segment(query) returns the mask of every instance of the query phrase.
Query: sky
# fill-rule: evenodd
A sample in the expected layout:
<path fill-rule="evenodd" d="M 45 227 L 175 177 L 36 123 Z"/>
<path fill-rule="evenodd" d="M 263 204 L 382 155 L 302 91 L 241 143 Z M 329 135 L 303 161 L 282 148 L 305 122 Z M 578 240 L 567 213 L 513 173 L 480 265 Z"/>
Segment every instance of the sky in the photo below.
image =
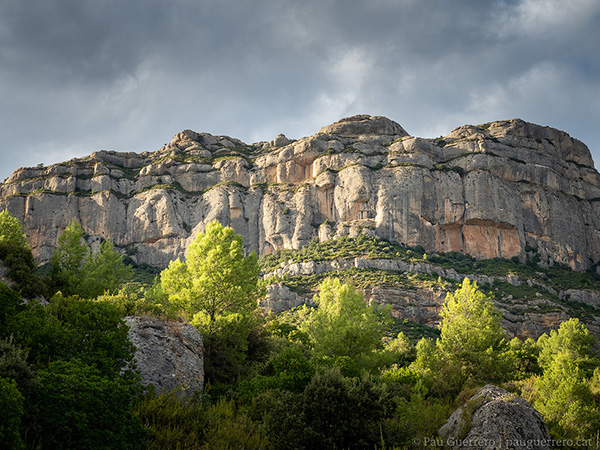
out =
<path fill-rule="evenodd" d="M 89 154 L 100 149 L 137 152 L 157 150 L 183 129 L 235 137 L 247 143 L 270 140 L 280 133 L 295 139 L 316 133 L 320 127 L 355 114 L 383 115 L 399 123 L 413 136 L 437 137 L 463 125 L 516 118 L 561 129 L 588 145 L 598 166 L 600 155 L 600 0 L 127 0 L 0 0 L 0 181 L 19 167 L 54 163 Z"/>

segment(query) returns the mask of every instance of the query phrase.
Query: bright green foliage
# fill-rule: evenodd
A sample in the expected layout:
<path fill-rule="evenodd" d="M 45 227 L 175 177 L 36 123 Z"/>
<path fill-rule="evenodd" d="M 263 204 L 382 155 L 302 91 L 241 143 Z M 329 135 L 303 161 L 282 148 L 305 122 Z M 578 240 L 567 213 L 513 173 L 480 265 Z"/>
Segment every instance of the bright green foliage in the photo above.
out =
<path fill-rule="evenodd" d="M 573 318 L 561 324 L 558 330 L 552 330 L 549 335 L 543 334 L 538 340 L 537 344 L 540 349 L 539 356 L 539 364 L 542 369 L 546 370 L 553 362 L 558 355 L 562 353 L 562 358 L 566 358 L 578 367 L 583 370 L 585 375 L 589 377 L 594 368 L 598 365 L 598 360 L 593 357 L 593 346 L 595 342 L 595 338 L 591 335 L 588 329 L 576 318 Z"/>
<path fill-rule="evenodd" d="M 74 219 L 72 222 L 58 238 L 58 247 L 54 252 L 51 259 L 51 271 L 50 276 L 52 281 L 53 287 L 60 289 L 64 294 L 68 295 L 78 293 L 81 283 L 81 272 L 86 261 L 90 256 L 90 250 L 84 239 L 84 233 L 79 222 Z"/>
<path fill-rule="evenodd" d="M 427 371 L 433 370 L 438 363 L 439 359 L 438 350 L 436 347 L 435 343 L 432 339 L 422 338 L 417 342 L 416 347 L 416 358 L 414 366 Z"/>
<path fill-rule="evenodd" d="M 106 241 L 101 244 L 99 252 L 92 252 L 84 238 L 84 231 L 75 219 L 58 238 L 59 247 L 55 250 L 51 259 L 51 271 L 50 276 L 53 288 L 69 295 L 75 294 L 85 298 L 94 298 L 106 292 L 115 293 L 127 281 L 131 278 L 131 268 L 123 263 L 123 256 L 116 252 L 112 243 Z"/>
<path fill-rule="evenodd" d="M 592 349 L 595 341 L 585 326 L 574 318 L 561 324 L 558 331 L 553 330 L 549 335 L 543 335 L 537 340 L 540 349 L 539 362 L 543 372 L 541 376 L 533 378 L 531 392 L 524 391 L 536 408 L 542 413 L 552 433 L 556 436 L 576 439 L 588 437 L 598 431 L 600 426 L 600 412 L 592 394 L 597 374 L 598 360 L 593 357 Z"/>
<path fill-rule="evenodd" d="M 598 404 L 594 401 L 588 380 L 585 376 L 583 370 L 578 367 L 567 352 L 559 352 L 546 367 L 543 375 L 534 379 L 533 386 L 533 405 L 543 416 L 551 432 L 556 436 L 574 438 L 585 438 L 597 432 L 600 424 L 600 413 L 598 409 Z"/>
<path fill-rule="evenodd" d="M 28 243 L 19 221 L 5 210 L 0 213 L 0 260 L 3 265 L 7 267 L 7 275 L 15 284 L 14 289 L 18 290 L 25 298 L 32 298 L 45 292 L 44 284 L 41 279 L 33 274 L 36 265 Z"/>
<path fill-rule="evenodd" d="M 207 225 L 206 232 L 198 234 L 188 248 L 185 262 L 178 260 L 171 262 L 161 275 L 161 288 L 168 296 L 169 300 L 192 315 L 198 315 L 197 321 L 213 329 L 218 318 L 231 313 L 247 313 L 256 308 L 256 301 L 260 293 L 258 278 L 260 271 L 255 253 L 244 256 L 243 238 L 230 227 L 224 227 L 216 220 Z"/>
<path fill-rule="evenodd" d="M 19 430 L 23 413 L 23 405 L 24 399 L 18 389 L 15 381 L 0 377 L 0 450 L 20 450 L 25 448 L 21 438 Z"/>
<path fill-rule="evenodd" d="M 416 347 L 404 333 L 400 332 L 395 339 L 388 341 L 385 345 L 384 351 L 382 353 L 382 360 L 388 363 L 383 365 L 397 364 L 402 365 L 407 365 L 415 359 L 416 355 Z"/>
<path fill-rule="evenodd" d="M 11 215 L 7 210 L 3 210 L 0 214 L 0 246 L 7 245 L 24 249 L 29 249 L 29 245 L 18 219 Z"/>
<path fill-rule="evenodd" d="M 61 361 L 54 362 L 38 373 L 41 383 L 44 387 L 40 394 L 40 411 L 38 419 L 41 427 L 41 440 L 43 449 L 102 450 L 124 450 L 144 448 L 144 439 L 146 434 L 139 420 L 132 415 L 131 409 L 138 395 L 137 389 L 125 380 L 119 377 L 110 378 L 101 375 L 99 371 L 77 360 L 69 362 Z"/>
<path fill-rule="evenodd" d="M 471 283 L 469 279 L 465 278 L 460 289 L 453 294 L 448 294 L 444 305 L 440 313 L 442 319 L 440 327 L 441 335 L 436 344 L 442 358 L 459 366 L 461 373 L 466 380 L 496 381 L 501 380 L 506 369 L 502 355 L 506 347 L 505 336 L 500 324 L 501 317 L 491 302 L 478 288 L 476 282 Z"/>
<path fill-rule="evenodd" d="M 315 357 L 319 358 L 328 357 L 348 358 L 357 363 L 359 367 L 368 366 L 374 356 L 374 352 L 383 348 L 382 340 L 386 327 L 391 319 L 386 313 L 378 314 L 373 307 L 369 307 L 363 300 L 363 296 L 350 285 L 343 283 L 337 279 L 326 279 L 319 285 L 319 294 L 313 298 L 318 308 L 314 310 L 304 309 L 305 321 L 300 324 L 300 329 L 307 333 L 312 344 Z"/>

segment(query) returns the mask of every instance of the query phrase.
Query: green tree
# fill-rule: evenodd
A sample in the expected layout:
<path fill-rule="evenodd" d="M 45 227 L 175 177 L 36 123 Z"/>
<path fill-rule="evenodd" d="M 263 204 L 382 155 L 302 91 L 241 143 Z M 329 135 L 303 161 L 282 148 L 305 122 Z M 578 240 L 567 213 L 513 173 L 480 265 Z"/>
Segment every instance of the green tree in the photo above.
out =
<path fill-rule="evenodd" d="M 594 399 L 592 389 L 596 383 L 598 362 L 593 350 L 595 339 L 578 319 L 573 318 L 560 325 L 558 331 L 552 330 L 550 335 L 542 334 L 537 343 L 540 349 L 539 362 L 543 372 L 541 376 L 533 377 L 531 389 L 525 391 L 525 395 L 545 418 L 551 432 L 555 438 L 585 438 L 599 431 L 600 423 L 600 412 L 597 403 Z"/>
<path fill-rule="evenodd" d="M 559 352 L 547 366 L 542 376 L 534 377 L 533 392 L 533 405 L 543 416 L 554 438 L 568 438 L 575 439 L 588 437 L 597 432 L 600 419 L 598 405 L 594 400 L 590 389 L 589 380 L 582 369 L 580 369 L 567 352 Z"/>
<path fill-rule="evenodd" d="M 206 232 L 198 234 L 188 248 L 185 263 L 178 259 L 172 262 L 161 274 L 161 288 L 168 296 L 170 301 L 190 314 L 196 316 L 196 321 L 212 329 L 220 317 L 233 313 L 248 313 L 256 308 L 256 302 L 261 291 L 258 285 L 258 277 L 260 270 L 255 252 L 244 257 L 243 239 L 230 227 L 224 227 L 216 220 L 207 225 Z"/>
<path fill-rule="evenodd" d="M 363 300 L 363 296 L 350 285 L 342 282 L 338 279 L 328 278 L 319 285 L 319 293 L 313 298 L 318 307 L 314 310 L 304 309 L 304 319 L 299 328 L 308 335 L 313 347 L 314 356 L 318 358 L 347 358 L 359 368 L 368 366 L 374 359 L 376 351 L 383 348 L 382 338 L 391 318 L 386 312 L 379 315 L 375 308 L 367 305 Z"/>
<path fill-rule="evenodd" d="M 72 222 L 58 238 L 58 247 L 54 252 L 51 259 L 51 268 L 50 277 L 52 286 L 55 291 L 59 290 L 66 295 L 77 295 L 87 298 L 97 297 L 107 291 L 113 293 L 117 291 L 123 284 L 131 278 L 131 268 L 123 263 L 124 257 L 115 251 L 113 244 L 108 241 L 102 242 L 99 252 L 92 252 L 84 237 L 84 232 L 79 223 L 74 218 Z"/>
<path fill-rule="evenodd" d="M 71 223 L 58 238 L 58 246 L 51 258 L 51 269 L 50 276 L 53 289 L 60 289 L 64 294 L 68 295 L 75 294 L 78 290 L 81 280 L 81 272 L 86 260 L 90 255 L 90 251 L 88 246 L 84 239 L 84 233 L 78 221 L 74 219 Z"/>
<path fill-rule="evenodd" d="M 83 297 L 90 298 L 97 297 L 108 291 L 110 293 L 116 293 L 123 284 L 131 279 L 132 274 L 132 270 L 130 266 L 123 264 L 124 256 L 115 251 L 112 243 L 108 240 L 101 243 L 99 252 L 91 254 L 86 261 L 82 269 L 81 291 Z"/>
<path fill-rule="evenodd" d="M 41 447 L 45 449 L 110 450 L 129 450 L 144 448 L 146 434 L 139 419 L 131 414 L 132 408 L 139 395 L 138 389 L 120 377 L 106 377 L 95 369 L 77 360 L 69 361 L 57 361 L 52 363 L 38 373 L 42 387 L 39 402 L 40 406 L 39 421 L 41 428 Z"/>
<path fill-rule="evenodd" d="M 6 210 L 0 212 L 0 259 L 7 268 L 7 275 L 15 284 L 14 289 L 18 290 L 24 296 L 28 298 L 32 298 L 44 293 L 45 288 L 41 279 L 33 274 L 36 267 L 35 261 L 26 238 L 19 221 Z"/>
<path fill-rule="evenodd" d="M 29 360 L 34 367 L 43 368 L 51 361 L 78 359 L 100 371 L 103 375 L 112 376 L 121 372 L 133 359 L 135 348 L 127 337 L 128 328 L 122 320 L 121 309 L 113 304 L 74 297 L 67 297 L 57 294 L 50 300 L 50 304 L 45 307 L 38 305 L 31 306 L 15 316 L 9 324 L 8 329 L 19 343 L 29 350 Z"/>
<path fill-rule="evenodd" d="M 380 442 L 381 436 L 380 422 L 392 407 L 385 385 L 376 385 L 371 376 L 345 378 L 337 367 L 323 369 L 317 372 L 301 394 L 294 394 L 287 391 L 273 390 L 259 396 L 253 404 L 254 408 L 261 411 L 264 418 L 264 424 L 273 448 L 277 449 L 373 449 Z"/>
<path fill-rule="evenodd" d="M 23 405 L 24 399 L 18 389 L 15 381 L 2 378 L 0 378 L 0 450 L 19 450 L 25 448 L 19 430 L 23 413 Z"/>
<path fill-rule="evenodd" d="M 1 282 L 0 283 L 0 337 L 7 337 L 7 325 L 17 313 L 25 309 L 25 306 L 20 296 L 14 291 Z"/>
<path fill-rule="evenodd" d="M 561 353 L 571 361 L 589 377 L 593 371 L 598 365 L 598 359 L 594 357 L 593 347 L 595 343 L 595 338 L 590 333 L 588 329 L 576 318 L 572 318 L 560 324 L 558 331 L 552 329 L 549 335 L 544 334 L 538 338 L 537 344 L 539 348 L 539 352 L 538 363 L 543 370 L 547 369 Z"/>
<path fill-rule="evenodd" d="M 448 293 L 440 314 L 442 320 L 440 325 L 441 335 L 435 344 L 442 358 L 448 363 L 457 364 L 465 380 L 480 381 L 500 381 L 505 375 L 506 369 L 503 354 L 507 346 L 505 335 L 500 324 L 501 317 L 490 300 L 478 289 L 477 283 L 465 278 L 460 288 L 453 294 Z"/>
<path fill-rule="evenodd" d="M 185 262 L 178 259 L 174 261 L 160 274 L 160 292 L 154 292 L 152 296 L 162 304 L 164 295 L 168 299 L 167 303 L 182 311 L 191 319 L 191 323 L 202 331 L 207 356 L 205 365 L 206 377 L 214 386 L 218 383 L 233 383 L 242 374 L 247 373 L 249 368 L 246 362 L 253 350 L 253 337 L 260 335 L 257 331 L 263 319 L 256 314 L 258 297 L 263 293 L 258 281 L 260 270 L 255 252 L 245 256 L 242 237 L 234 232 L 232 228 L 223 226 L 216 220 L 207 225 L 206 232 L 198 234 L 188 248 Z"/>
<path fill-rule="evenodd" d="M 29 245 L 25 235 L 23 232 L 21 225 L 18 220 L 5 209 L 0 214 L 0 246 L 5 245 L 9 245 L 15 247 L 19 247 L 23 249 L 28 249 Z"/>

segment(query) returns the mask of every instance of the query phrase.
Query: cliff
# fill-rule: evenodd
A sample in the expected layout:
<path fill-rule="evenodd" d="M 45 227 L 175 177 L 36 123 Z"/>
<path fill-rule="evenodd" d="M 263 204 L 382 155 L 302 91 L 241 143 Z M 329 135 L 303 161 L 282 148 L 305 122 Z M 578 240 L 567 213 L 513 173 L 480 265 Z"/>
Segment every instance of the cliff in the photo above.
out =
<path fill-rule="evenodd" d="M 600 259 L 600 178 L 587 147 L 566 133 L 517 119 L 457 128 L 445 137 L 430 139 L 412 137 L 398 124 L 384 117 L 354 116 L 322 128 L 316 135 L 292 141 L 281 135 L 272 141 L 248 145 L 236 139 L 184 130 L 158 151 L 138 154 L 98 151 L 87 157 L 45 167 L 17 169 L 0 187 L 0 210 L 6 208 L 22 222 L 35 256 L 41 261 L 48 261 L 62 231 L 76 217 L 92 240 L 109 239 L 137 262 L 161 267 L 184 252 L 192 236 L 215 218 L 242 234 L 248 248 L 264 255 L 283 248 L 300 248 L 316 237 L 322 240 L 363 233 L 424 248 L 428 253 L 457 251 L 481 258 L 521 258 L 536 250 L 543 264 L 564 263 L 577 270 L 586 270 Z"/>

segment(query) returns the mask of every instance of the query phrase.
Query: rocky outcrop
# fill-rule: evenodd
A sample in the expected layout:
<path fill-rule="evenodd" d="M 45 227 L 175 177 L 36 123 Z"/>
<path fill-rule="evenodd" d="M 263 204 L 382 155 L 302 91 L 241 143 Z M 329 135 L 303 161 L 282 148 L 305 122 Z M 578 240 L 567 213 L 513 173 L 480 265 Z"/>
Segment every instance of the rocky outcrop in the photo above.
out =
<path fill-rule="evenodd" d="M 163 390 L 167 392 L 180 387 L 185 393 L 190 394 L 196 391 L 202 391 L 204 383 L 203 344 L 202 336 L 192 325 L 173 321 L 162 321 L 156 318 L 131 316 L 124 319 L 129 328 L 128 338 L 137 348 L 134 358 L 137 366 L 141 373 L 143 385 L 153 385 L 159 394 Z"/>
<path fill-rule="evenodd" d="M 249 145 L 230 137 L 183 131 L 158 152 L 137 154 L 99 151 L 89 156 L 44 168 L 19 168 L 0 187 L 0 209 L 6 208 L 22 222 L 35 256 L 47 262 L 61 232 L 76 217 L 91 238 L 109 239 L 137 262 L 163 267 L 172 259 L 183 255 L 191 238 L 215 218 L 243 235 L 247 248 L 262 255 L 283 248 L 300 248 L 314 238 L 325 239 L 364 233 L 425 248 L 428 253 L 455 251 L 469 253 L 479 258 L 525 258 L 526 253 L 536 250 L 543 264 L 564 263 L 580 271 L 588 268 L 600 258 L 600 178 L 587 147 L 564 132 L 516 120 L 460 127 L 441 139 L 411 138 L 400 125 L 388 119 L 363 115 L 351 117 L 322 128 L 316 135 L 292 141 L 281 135 L 272 141 Z"/>
<path fill-rule="evenodd" d="M 501 449 L 520 449 L 525 448 L 539 450 L 545 450 L 550 448 L 550 437 L 546 426 L 540 414 L 527 402 L 519 397 L 493 385 L 487 385 L 481 389 L 462 406 L 452 414 L 448 421 L 442 427 L 439 432 L 445 447 L 456 448 Z"/>
<path fill-rule="evenodd" d="M 532 338 L 537 339 L 541 334 L 548 333 L 573 316 L 580 317 L 593 334 L 600 338 L 600 291 L 588 289 L 571 289 L 558 291 L 538 279 L 525 279 L 513 274 L 505 276 L 491 276 L 480 274 L 465 274 L 427 262 L 388 258 L 384 259 L 361 257 L 342 259 L 281 263 L 278 268 L 263 276 L 267 279 L 273 276 L 278 280 L 288 277 L 337 274 L 353 270 L 377 270 L 381 273 L 403 273 L 430 276 L 460 283 L 466 277 L 476 282 L 486 293 L 498 286 L 509 285 L 533 288 L 534 296 L 515 298 L 511 295 L 500 297 L 495 302 L 498 309 L 502 314 L 502 326 L 508 337 Z M 420 283 L 416 280 L 404 284 L 386 285 L 374 285 L 361 290 L 367 303 L 391 305 L 394 317 L 437 327 L 440 320 L 439 313 L 444 303 L 447 293 L 452 292 L 453 287 L 444 282 L 434 283 Z M 268 311 L 279 312 L 304 304 L 309 304 L 316 291 L 303 294 L 295 293 L 280 282 L 268 287 L 266 299 L 260 304 Z M 588 313 L 584 318 L 570 307 L 580 304 L 586 305 Z"/>
<path fill-rule="evenodd" d="M 310 304 L 312 296 L 303 296 L 291 290 L 281 283 L 275 283 L 268 286 L 267 285 L 265 298 L 259 302 L 259 307 L 263 308 L 266 312 L 272 312 L 276 314 L 288 310 L 295 308 L 304 304 Z"/>

